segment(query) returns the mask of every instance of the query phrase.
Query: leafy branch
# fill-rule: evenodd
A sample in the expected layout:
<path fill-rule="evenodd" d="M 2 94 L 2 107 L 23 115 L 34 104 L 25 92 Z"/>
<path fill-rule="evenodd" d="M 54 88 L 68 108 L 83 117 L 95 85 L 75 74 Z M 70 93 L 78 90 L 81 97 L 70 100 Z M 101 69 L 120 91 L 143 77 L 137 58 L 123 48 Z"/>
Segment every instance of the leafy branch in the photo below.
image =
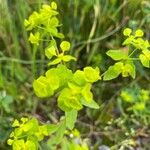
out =
<path fill-rule="evenodd" d="M 26 149 L 35 150 L 39 148 L 39 142 L 43 140 L 45 136 L 50 138 L 49 145 L 55 145 L 59 144 L 64 136 L 66 129 L 73 130 L 77 119 L 78 111 L 84 108 L 84 106 L 95 109 L 99 109 L 99 105 L 95 102 L 93 98 L 93 94 L 91 91 L 92 85 L 99 80 L 110 80 L 115 78 L 122 74 L 123 77 L 128 77 L 129 75 L 134 79 L 136 74 L 134 61 L 139 59 L 144 67 L 150 67 L 150 53 L 149 49 L 150 45 L 148 41 L 143 39 L 142 38 L 144 34 L 142 30 L 138 30 L 132 35 L 132 30 L 128 28 L 124 30 L 123 34 L 128 38 L 123 42 L 123 46 L 129 47 L 125 50 L 121 49 L 117 50 L 109 50 L 106 54 L 112 58 L 113 60 L 117 61 L 114 65 L 109 67 L 107 71 L 100 75 L 100 70 L 98 67 L 94 68 L 89 66 L 86 67 L 81 70 L 76 70 L 74 73 L 71 69 L 67 68 L 66 63 L 72 61 L 76 61 L 76 58 L 68 54 L 70 49 L 71 45 L 68 41 L 61 39 L 65 38 L 63 34 L 59 32 L 59 28 L 61 25 L 57 16 L 59 14 L 57 10 L 57 5 L 54 1 L 49 5 L 43 5 L 39 12 L 34 11 L 24 22 L 26 29 L 30 32 L 29 41 L 33 44 L 38 46 L 40 42 L 48 41 L 48 45 L 45 49 L 45 55 L 49 60 L 48 65 L 50 68 L 45 74 L 34 80 L 33 85 L 34 90 L 36 95 L 41 98 L 51 97 L 58 94 L 57 100 L 57 104 L 59 108 L 63 111 L 65 116 L 62 116 L 57 124 L 48 124 L 40 125 L 37 119 L 33 118 L 30 119 L 26 118 L 21 118 L 21 121 L 15 120 L 12 127 L 15 127 L 14 131 L 10 134 L 10 138 L 8 140 L 8 144 L 12 146 L 14 150 Z M 55 38 L 63 40 L 58 44 Z M 138 58 L 135 52 L 139 53 Z M 51 40 L 46 40 L 49 38 Z"/>

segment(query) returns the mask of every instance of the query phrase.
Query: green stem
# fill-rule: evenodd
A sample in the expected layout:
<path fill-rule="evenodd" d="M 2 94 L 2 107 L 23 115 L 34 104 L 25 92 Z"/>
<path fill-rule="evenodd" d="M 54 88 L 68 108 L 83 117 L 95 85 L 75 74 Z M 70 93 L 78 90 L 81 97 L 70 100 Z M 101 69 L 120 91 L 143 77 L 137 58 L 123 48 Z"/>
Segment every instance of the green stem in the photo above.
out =
<path fill-rule="evenodd" d="M 134 49 L 130 54 L 128 57 L 132 56 L 135 52 L 137 49 Z"/>
<path fill-rule="evenodd" d="M 56 45 L 56 51 L 57 55 L 59 55 L 59 51 Z M 50 35 L 53 41 L 54 40 L 55 41 L 54 37 L 50 34 Z"/>
<path fill-rule="evenodd" d="M 100 77 L 103 77 L 105 75 L 106 71 L 103 73 L 102 73 Z"/>
<path fill-rule="evenodd" d="M 138 58 L 128 58 L 128 60 L 141 60 Z"/>

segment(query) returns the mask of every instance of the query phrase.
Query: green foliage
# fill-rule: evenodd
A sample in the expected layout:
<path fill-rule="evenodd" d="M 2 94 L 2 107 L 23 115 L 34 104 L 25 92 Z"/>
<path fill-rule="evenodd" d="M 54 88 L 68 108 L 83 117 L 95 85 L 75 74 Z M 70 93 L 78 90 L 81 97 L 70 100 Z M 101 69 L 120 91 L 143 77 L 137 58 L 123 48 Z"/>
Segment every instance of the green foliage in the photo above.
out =
<path fill-rule="evenodd" d="M 72 111 L 65 112 L 66 120 L 66 125 L 68 128 L 68 129 L 72 130 L 74 127 L 74 125 L 77 119 L 77 110 L 70 110 Z"/>
<path fill-rule="evenodd" d="M 124 35 L 126 36 L 130 36 L 132 32 L 133 31 L 129 28 L 126 28 L 123 32 Z"/>
<path fill-rule="evenodd" d="M 21 121 L 15 120 L 13 124 L 12 123 L 12 127 L 16 128 L 14 130 L 10 135 L 10 139 L 8 139 L 7 143 L 10 145 L 12 145 L 13 150 L 25 150 L 29 149 L 34 150 L 38 149 L 39 145 L 38 146 L 38 142 L 44 139 L 44 137 L 49 135 L 49 133 L 51 133 L 57 129 L 57 125 L 55 128 L 55 125 L 39 125 L 39 124 L 36 118 L 31 119 L 25 118 L 21 118 Z"/>
<path fill-rule="evenodd" d="M 57 16 L 58 12 L 57 11 L 57 6 L 55 2 L 52 2 L 50 6 L 48 5 L 43 5 L 39 12 L 34 12 L 30 15 L 29 19 L 24 22 L 25 26 L 30 33 L 29 41 L 33 44 L 39 45 L 40 40 L 44 41 L 45 36 L 50 36 L 51 38 L 49 45 L 45 49 L 45 55 L 50 61 L 47 66 L 56 65 L 56 66 L 49 69 L 45 74 L 34 80 L 33 84 L 33 88 L 37 96 L 41 98 L 53 96 L 58 95 L 57 103 L 59 108 L 65 112 L 65 119 L 61 120 L 57 125 L 47 125 L 39 126 L 37 119 L 34 118 L 30 120 L 26 119 L 21 119 L 21 123 L 17 120 L 15 120 L 12 126 L 17 128 L 10 135 L 11 138 L 8 140 L 8 144 L 12 145 L 13 149 L 17 150 L 22 149 L 32 149 L 34 150 L 38 148 L 39 141 L 43 140 L 45 136 L 47 136 L 55 132 L 52 136 L 48 141 L 49 146 L 58 144 L 62 141 L 65 131 L 67 128 L 71 130 L 73 129 L 76 122 L 77 116 L 78 111 L 83 108 L 83 105 L 91 108 L 98 109 L 99 107 L 97 103 L 93 99 L 93 95 L 91 91 L 92 84 L 100 79 L 100 72 L 98 67 L 94 68 L 90 67 L 86 67 L 82 70 L 78 70 L 74 72 L 66 67 L 65 62 L 68 62 L 72 60 L 76 60 L 76 58 L 70 55 L 66 54 L 67 51 L 68 53 L 71 45 L 68 41 L 62 41 L 60 44 L 60 50 L 57 46 L 56 42 L 54 38 L 57 37 L 61 38 L 60 34 L 57 30 L 59 23 Z M 81 149 L 79 145 L 76 146 Z M 36 32 L 33 34 L 32 32 Z"/>
<path fill-rule="evenodd" d="M 57 4 L 54 2 L 52 2 L 51 5 L 44 4 L 40 10 L 39 12 L 34 11 L 29 17 L 28 19 L 25 19 L 24 24 L 27 30 L 30 31 L 34 29 L 38 30 L 41 34 L 42 35 L 38 37 L 43 37 L 43 35 L 46 36 L 54 36 L 59 38 L 63 38 L 64 37 L 62 33 L 59 33 L 57 27 L 59 27 L 59 21 L 57 17 L 58 14 L 57 9 Z M 34 43 L 36 44 L 37 43 L 33 42 Z M 33 40 L 34 41 L 34 37 Z"/>
<path fill-rule="evenodd" d="M 80 104 L 80 99 L 79 95 L 78 95 L 75 93 L 73 93 L 73 90 L 68 88 L 65 88 L 65 90 L 64 88 L 58 98 L 58 105 L 60 108 L 61 109 L 64 111 L 69 111 L 73 109 L 78 110 L 82 109 L 83 108 L 81 102 Z"/>
<path fill-rule="evenodd" d="M 56 132 L 47 142 L 48 147 L 56 146 L 57 144 L 61 143 L 62 140 L 66 130 L 66 120 L 61 120 L 58 125 L 57 131 Z"/>
<path fill-rule="evenodd" d="M 62 142 L 66 129 L 73 130 L 76 122 L 77 118 L 78 111 L 82 109 L 84 106 L 95 109 L 99 109 L 99 105 L 94 101 L 93 94 L 91 90 L 94 83 L 101 79 L 104 74 L 103 80 L 110 80 L 115 78 L 122 74 L 123 78 L 124 77 L 132 76 L 130 77 L 135 78 L 135 68 L 134 61 L 136 58 L 131 57 L 137 49 L 139 53 L 138 61 L 140 59 L 144 67 L 150 67 L 149 64 L 150 60 L 149 55 L 149 49 L 150 45 L 148 41 L 143 39 L 143 33 L 141 30 L 137 30 L 134 35 L 131 36 L 132 30 L 128 28 L 124 30 L 123 34 L 128 37 L 122 44 L 128 47 L 128 51 L 120 50 L 109 50 L 106 54 L 112 58 L 113 60 L 117 61 L 114 65 L 110 66 L 107 71 L 100 75 L 100 70 L 98 67 L 94 68 L 89 66 L 84 68 L 81 70 L 77 70 L 74 72 L 66 66 L 66 62 L 70 62 L 72 60 L 76 60 L 76 58 L 68 54 L 70 49 L 71 45 L 68 41 L 63 41 L 59 43 L 61 44 L 56 43 L 56 38 L 62 39 L 65 36 L 57 30 L 60 25 L 59 20 L 57 16 L 59 14 L 57 10 L 57 5 L 54 1 L 49 5 L 43 5 L 39 12 L 33 12 L 24 22 L 25 27 L 30 33 L 29 41 L 33 44 L 38 45 L 42 41 L 48 41 L 48 45 L 45 49 L 45 55 L 49 60 L 48 66 L 51 67 L 44 75 L 42 75 L 33 82 L 33 87 L 36 95 L 41 98 L 53 96 L 57 97 L 57 104 L 60 109 L 64 112 L 65 116 L 60 118 L 60 121 L 56 124 L 49 124 L 39 125 L 38 121 L 34 118 L 32 119 L 22 118 L 21 121 L 15 120 L 12 126 L 16 128 L 14 130 L 10 135 L 10 139 L 8 139 L 8 144 L 12 146 L 14 150 L 28 149 L 35 150 L 39 148 L 39 142 L 43 140 L 46 136 L 48 138 L 47 143 L 47 147 L 55 147 Z M 84 150 L 88 150 L 88 146 L 84 143 L 80 144 L 74 144 L 72 141 L 66 145 L 69 147 L 63 149 Z M 140 102 L 132 107 L 136 110 L 143 110 L 146 105 Z M 51 39 L 47 40 L 47 37 Z M 132 49 L 133 46 L 136 49 Z M 128 101 L 132 101 L 129 98 Z"/>
<path fill-rule="evenodd" d="M 92 67 L 85 67 L 84 70 L 85 80 L 88 82 L 92 83 L 98 81 L 100 78 L 99 74 L 100 74 L 99 68 L 97 66 L 94 70 Z"/>
<path fill-rule="evenodd" d="M 126 77 L 130 76 L 134 79 L 136 75 L 136 68 L 134 64 L 135 59 L 136 60 L 140 60 L 143 66 L 149 68 L 150 68 L 150 51 L 149 49 L 150 45 L 148 41 L 142 38 L 144 34 L 142 30 L 138 29 L 139 30 L 136 30 L 134 35 L 130 34 L 132 33 L 132 30 L 128 28 L 126 28 L 123 32 L 124 35 L 128 37 L 127 38 L 122 44 L 126 46 L 129 47 L 121 50 L 109 50 L 106 54 L 114 60 L 119 61 L 112 66 L 110 66 L 106 72 L 105 71 L 103 80 L 110 80 L 115 78 L 122 74 L 122 77 Z M 136 50 L 137 52 L 135 55 Z M 134 55 L 135 57 L 132 56 Z M 137 54 L 138 53 L 138 56 Z"/>
<path fill-rule="evenodd" d="M 62 141 L 59 145 L 59 146 L 61 149 L 62 150 L 89 150 L 87 143 L 87 139 L 81 139 L 81 137 L 80 132 L 76 129 L 72 129 L 74 130 L 69 131 L 71 130 L 66 130 L 64 134 L 65 135 Z M 48 148 L 53 149 L 51 150 L 56 150 L 57 148 L 58 147 L 54 145 L 51 143 L 56 143 L 57 141 L 55 138 L 53 141 L 51 140 L 48 141 Z"/>
<path fill-rule="evenodd" d="M 65 140 L 62 144 L 62 150 L 68 150 L 72 149 L 73 150 L 78 150 L 76 149 L 81 150 L 89 150 L 88 145 L 86 139 L 82 140 L 84 139 L 81 139 L 81 136 L 78 130 L 76 129 L 74 129 L 71 133 L 67 132 L 68 133 L 65 133 L 70 135 L 70 140 L 66 141 Z"/>
<path fill-rule="evenodd" d="M 5 112 L 10 113 L 11 111 L 11 105 L 13 102 L 14 101 L 12 96 L 8 95 L 7 95 L 6 91 L 0 91 L 0 110 L 4 110 Z"/>
<path fill-rule="evenodd" d="M 114 60 L 117 60 L 115 61 L 126 59 L 128 56 L 127 51 L 119 50 L 109 50 L 106 54 Z"/>
<path fill-rule="evenodd" d="M 89 107 L 89 108 L 98 109 L 100 108 L 98 104 L 93 100 L 89 102 L 88 102 L 83 99 L 81 101 L 83 105 Z"/>
<path fill-rule="evenodd" d="M 140 54 L 139 56 L 140 62 L 141 60 L 142 65 L 148 68 L 150 68 L 150 51 L 147 49 L 142 51 L 143 54 Z"/>
<path fill-rule="evenodd" d="M 107 71 L 105 72 L 104 76 L 104 80 L 110 80 L 115 78 L 118 77 L 121 72 L 122 72 L 123 64 L 122 62 L 118 62 L 116 63 L 115 64 L 115 65 L 109 67 Z"/>
<path fill-rule="evenodd" d="M 33 82 L 33 87 L 37 96 L 40 97 L 48 97 L 54 95 L 55 91 L 57 92 L 60 91 L 60 95 L 58 97 L 58 106 L 64 111 L 69 111 L 73 109 L 78 110 L 83 109 L 81 100 L 83 99 L 88 102 L 91 103 L 93 100 L 93 95 L 91 91 L 91 83 L 95 82 L 100 79 L 99 73 L 99 69 L 97 68 L 93 69 L 92 67 L 85 67 L 83 71 L 79 70 L 78 70 L 73 74 L 71 70 L 67 69 L 66 66 L 62 65 L 59 65 L 55 68 L 53 68 L 47 71 L 46 73 L 46 77 L 42 76 Z M 81 77 L 78 74 L 79 71 L 82 74 Z M 80 83 L 81 81 L 81 85 Z"/>
<path fill-rule="evenodd" d="M 33 44 L 39 45 L 40 35 L 39 31 L 38 33 L 37 31 L 34 36 L 33 33 L 30 33 L 29 41 Z"/>
<path fill-rule="evenodd" d="M 40 97 L 46 97 L 50 96 L 54 94 L 54 90 L 52 84 L 50 83 L 54 83 L 53 80 L 50 80 L 43 76 L 40 77 L 36 80 L 33 82 L 33 87 L 37 96 Z M 57 82 L 57 78 L 55 77 L 53 78 L 56 79 Z M 60 83 L 56 82 L 56 85 Z"/>
<path fill-rule="evenodd" d="M 46 57 L 50 59 L 54 56 L 57 56 L 56 52 L 56 48 L 53 46 L 49 47 L 48 46 L 45 50 L 45 55 L 48 56 Z"/>
<path fill-rule="evenodd" d="M 70 43 L 67 41 L 62 41 L 60 45 L 60 49 L 61 48 L 63 52 L 68 51 L 70 48 Z"/>
<path fill-rule="evenodd" d="M 135 114 L 140 116 L 141 115 L 140 112 L 143 112 L 148 113 L 149 109 L 148 111 L 149 108 L 147 107 L 149 104 L 150 95 L 149 91 L 144 89 L 140 89 L 139 87 L 135 87 L 133 88 L 125 89 L 121 91 L 121 92 L 120 96 L 123 101 L 127 103 L 130 103 L 130 106 L 126 108 L 129 111 L 133 111 Z M 131 90 L 131 89 L 132 89 L 132 93 Z"/>

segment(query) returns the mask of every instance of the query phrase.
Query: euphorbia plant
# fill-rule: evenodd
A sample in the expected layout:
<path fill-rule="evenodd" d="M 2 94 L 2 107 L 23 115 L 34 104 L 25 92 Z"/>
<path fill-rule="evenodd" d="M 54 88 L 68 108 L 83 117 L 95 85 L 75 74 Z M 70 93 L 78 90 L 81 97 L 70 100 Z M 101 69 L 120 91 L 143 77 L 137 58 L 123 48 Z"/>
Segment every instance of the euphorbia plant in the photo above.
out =
<path fill-rule="evenodd" d="M 149 40 L 145 40 L 142 38 L 144 34 L 142 30 L 138 29 L 139 30 L 136 30 L 134 34 L 132 34 L 132 30 L 130 28 L 126 28 L 123 32 L 124 36 L 126 36 L 127 37 L 123 43 L 123 46 L 126 46 L 124 50 L 121 49 L 117 50 L 109 50 L 106 54 L 112 58 L 113 60 L 117 61 L 114 65 L 109 67 L 108 69 L 104 74 L 104 80 L 110 80 L 115 78 L 122 74 L 123 77 L 126 77 L 130 75 L 133 79 L 135 78 L 136 74 L 136 68 L 134 62 L 135 61 L 141 61 L 142 65 L 145 67 L 150 68 L 150 49 L 149 51 L 150 45 L 148 41 Z"/>
<path fill-rule="evenodd" d="M 56 124 L 51 124 L 39 125 L 38 120 L 34 118 L 31 119 L 27 118 L 21 118 L 21 121 L 15 120 L 12 126 L 16 128 L 11 134 L 7 144 L 12 145 L 14 150 L 20 150 L 25 149 L 35 150 L 40 147 L 39 142 L 45 138 L 43 137 L 50 136 L 49 146 L 54 146 L 60 143 L 65 133 L 66 129 L 72 130 L 76 121 L 78 112 L 79 110 L 83 109 L 84 106 L 95 109 L 99 109 L 99 105 L 93 100 L 93 95 L 91 91 L 92 84 L 103 78 L 103 80 L 110 80 L 117 77 L 122 73 L 122 77 L 126 77 L 130 75 L 135 79 L 135 66 L 133 62 L 135 60 L 140 59 L 142 63 L 145 67 L 150 67 L 150 52 L 148 49 L 150 46 L 148 42 L 142 39 L 143 33 L 141 30 L 136 30 L 135 35 L 131 35 L 131 29 L 125 29 L 124 34 L 128 38 L 122 43 L 130 48 L 126 51 L 120 50 L 108 50 L 107 55 L 118 62 L 114 65 L 109 67 L 107 71 L 100 75 L 100 71 L 98 67 L 94 68 L 89 66 L 86 67 L 81 70 L 77 70 L 74 72 L 65 65 L 71 61 L 76 61 L 76 58 L 68 54 L 70 49 L 71 45 L 67 40 L 63 40 L 64 36 L 58 29 L 61 25 L 57 16 L 59 14 L 57 10 L 57 5 L 54 1 L 49 5 L 43 5 L 39 12 L 34 12 L 25 20 L 24 24 L 26 28 L 30 33 L 29 41 L 33 44 L 37 45 L 41 42 L 47 41 L 48 45 L 45 49 L 45 55 L 50 61 L 47 65 L 51 68 L 33 82 L 33 87 L 36 95 L 41 98 L 57 96 L 57 103 L 59 108 L 64 112 L 64 116 L 60 118 L 60 121 Z M 135 51 L 138 51 L 139 50 L 140 54 L 139 58 L 132 57 Z M 56 41 L 56 38 L 62 40 L 59 45 Z M 132 48 L 135 47 L 135 50 Z"/>

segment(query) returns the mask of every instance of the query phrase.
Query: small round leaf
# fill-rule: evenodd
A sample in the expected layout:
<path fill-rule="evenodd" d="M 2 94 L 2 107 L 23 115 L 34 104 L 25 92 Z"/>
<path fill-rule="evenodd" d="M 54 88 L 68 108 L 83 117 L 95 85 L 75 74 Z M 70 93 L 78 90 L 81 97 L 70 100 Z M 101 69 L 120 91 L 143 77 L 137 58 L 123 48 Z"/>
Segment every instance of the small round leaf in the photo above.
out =
<path fill-rule="evenodd" d="M 70 48 L 70 43 L 67 41 L 62 41 L 60 45 L 60 49 L 61 48 L 63 52 L 66 51 L 68 51 Z"/>
<path fill-rule="evenodd" d="M 50 3 L 52 4 L 51 5 L 52 9 L 56 10 L 57 9 L 57 5 L 54 1 Z"/>
<path fill-rule="evenodd" d="M 145 34 L 144 33 L 142 30 L 138 29 L 137 31 L 136 29 L 135 36 L 137 37 L 141 37 Z"/>
<path fill-rule="evenodd" d="M 132 32 L 133 31 L 129 28 L 127 28 L 123 31 L 123 35 L 127 36 L 131 36 L 130 35 Z"/>

